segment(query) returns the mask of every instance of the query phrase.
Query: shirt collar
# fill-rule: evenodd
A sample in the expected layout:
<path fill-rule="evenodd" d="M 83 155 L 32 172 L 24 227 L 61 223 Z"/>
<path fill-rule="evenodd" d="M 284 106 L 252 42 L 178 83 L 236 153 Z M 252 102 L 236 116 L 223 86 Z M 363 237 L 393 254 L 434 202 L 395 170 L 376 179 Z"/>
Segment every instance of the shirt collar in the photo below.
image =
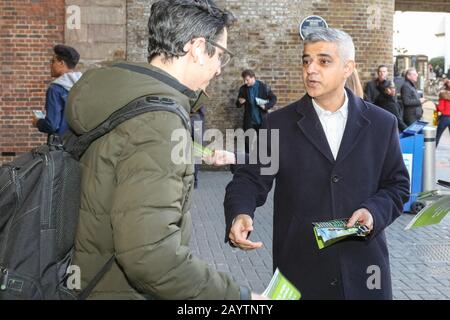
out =
<path fill-rule="evenodd" d="M 323 108 L 318 104 L 317 103 L 313 97 L 312 101 L 313 105 L 319 117 L 325 115 L 337 114 L 341 114 L 343 118 L 347 119 L 348 115 L 348 97 L 346 92 L 344 88 L 344 93 L 345 99 L 343 104 L 337 111 L 333 112 L 328 111 Z"/>

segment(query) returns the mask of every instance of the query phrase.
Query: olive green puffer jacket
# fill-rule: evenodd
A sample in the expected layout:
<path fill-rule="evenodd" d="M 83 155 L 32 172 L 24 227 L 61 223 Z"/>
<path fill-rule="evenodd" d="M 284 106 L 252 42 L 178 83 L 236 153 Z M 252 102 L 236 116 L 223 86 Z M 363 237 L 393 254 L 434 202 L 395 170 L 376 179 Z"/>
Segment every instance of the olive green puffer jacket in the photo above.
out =
<path fill-rule="evenodd" d="M 193 165 L 175 164 L 171 161 L 171 152 L 179 141 L 171 141 L 172 131 L 184 128 L 182 121 L 177 115 L 163 110 L 140 115 L 123 123 L 106 135 L 93 142 L 81 159 L 82 169 L 82 191 L 79 223 L 75 241 L 74 265 L 80 266 L 82 290 L 114 253 L 116 259 L 110 270 L 105 274 L 90 295 L 89 299 L 240 299 L 243 292 L 249 293 L 247 288 L 241 288 L 225 274 L 216 271 L 191 254 L 188 244 L 192 228 L 189 210 L 193 186 Z M 116 67 L 106 67 L 86 72 L 70 92 L 65 114 L 70 126 L 78 134 L 92 130 L 114 112 L 134 99 L 150 94 L 175 100 L 189 112 L 189 98 L 167 85 L 153 78 Z M 160 69 L 144 64 L 148 68 L 163 73 Z"/>

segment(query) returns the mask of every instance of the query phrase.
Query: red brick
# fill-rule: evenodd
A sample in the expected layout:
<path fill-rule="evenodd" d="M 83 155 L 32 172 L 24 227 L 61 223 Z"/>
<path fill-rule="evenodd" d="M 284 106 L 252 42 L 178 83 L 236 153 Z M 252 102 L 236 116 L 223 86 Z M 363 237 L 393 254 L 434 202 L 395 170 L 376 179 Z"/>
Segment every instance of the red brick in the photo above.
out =
<path fill-rule="evenodd" d="M 0 30 L 0 54 L 1 58 L 0 89 L 2 96 L 0 100 L 0 162 L 11 161 L 13 157 L 2 157 L 1 154 L 5 152 L 14 152 L 18 154 L 29 151 L 33 147 L 45 142 L 46 135 L 37 132 L 36 128 L 31 127 L 31 109 L 43 108 L 45 101 L 45 92 L 50 78 L 48 62 L 51 58 L 52 48 L 55 44 L 64 42 L 64 23 L 65 15 L 64 0 L 15 0 L 7 1 L 1 0 L 0 5 L 0 10 L 2 18 L 2 24 Z"/>

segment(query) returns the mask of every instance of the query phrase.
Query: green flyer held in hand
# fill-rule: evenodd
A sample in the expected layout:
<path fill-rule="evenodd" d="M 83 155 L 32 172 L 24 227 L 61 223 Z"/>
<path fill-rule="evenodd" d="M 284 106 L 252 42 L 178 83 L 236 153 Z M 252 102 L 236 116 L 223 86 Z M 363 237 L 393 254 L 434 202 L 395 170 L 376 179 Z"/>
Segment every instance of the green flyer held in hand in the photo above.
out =
<path fill-rule="evenodd" d="M 285 278 L 278 268 L 277 268 L 268 286 L 262 295 L 267 297 L 273 300 L 297 300 L 301 299 L 301 294 L 296 287 Z"/>
<path fill-rule="evenodd" d="M 323 222 L 314 222 L 313 224 L 314 228 L 313 228 L 315 236 L 319 249 L 322 249 L 331 245 L 350 236 L 355 236 L 362 237 L 367 236 L 370 232 L 366 226 L 362 225 L 357 222 L 353 227 L 347 227 L 348 219 L 339 219 Z"/>
<path fill-rule="evenodd" d="M 204 147 L 200 144 L 194 141 L 193 143 L 194 155 L 194 156 L 203 158 L 204 157 L 210 157 L 214 155 L 214 151 L 206 147 Z"/>

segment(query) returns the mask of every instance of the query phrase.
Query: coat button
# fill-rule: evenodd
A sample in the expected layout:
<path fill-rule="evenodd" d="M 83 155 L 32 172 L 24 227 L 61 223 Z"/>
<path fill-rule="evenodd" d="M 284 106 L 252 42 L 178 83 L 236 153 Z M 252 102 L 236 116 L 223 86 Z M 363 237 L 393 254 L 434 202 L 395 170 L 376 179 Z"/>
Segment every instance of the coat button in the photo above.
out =
<path fill-rule="evenodd" d="M 332 286 L 336 286 L 338 283 L 338 279 L 335 278 L 335 280 L 334 278 L 330 284 Z"/>
<path fill-rule="evenodd" d="M 338 176 L 334 175 L 333 177 L 332 175 L 332 182 L 335 183 L 339 182 L 340 178 Z"/>

